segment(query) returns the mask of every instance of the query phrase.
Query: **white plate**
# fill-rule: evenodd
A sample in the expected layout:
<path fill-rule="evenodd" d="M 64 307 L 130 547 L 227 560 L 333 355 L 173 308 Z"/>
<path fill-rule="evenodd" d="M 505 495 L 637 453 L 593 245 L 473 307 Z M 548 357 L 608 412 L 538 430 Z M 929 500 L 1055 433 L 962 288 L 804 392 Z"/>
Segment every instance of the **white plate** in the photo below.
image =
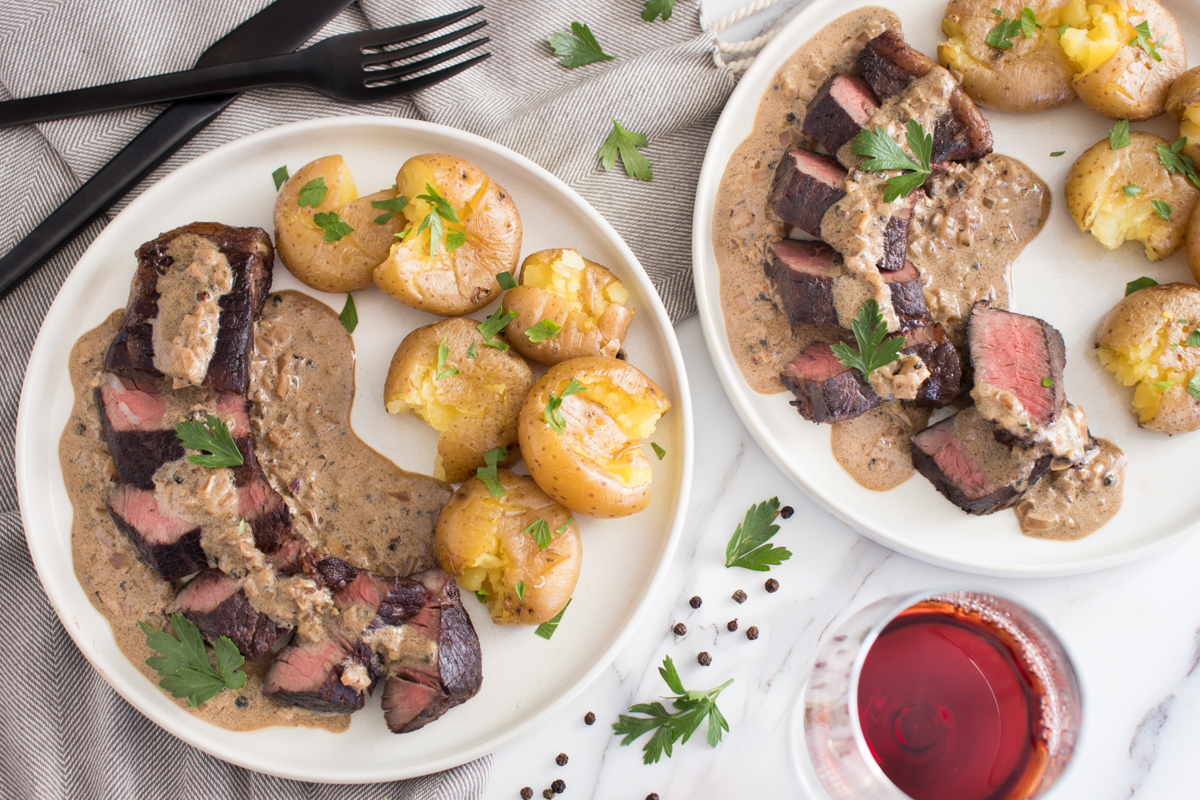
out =
<path fill-rule="evenodd" d="M 664 577 L 681 534 L 691 477 L 692 415 L 683 361 L 669 319 L 643 268 L 610 225 L 572 189 L 528 159 L 477 136 L 429 123 L 371 117 L 349 117 L 289 124 L 229 143 L 187 164 L 145 192 L 107 226 L 75 267 L 48 313 L 32 353 L 22 392 L 16 442 L 17 483 L 27 540 L 42 583 L 64 626 L 87 658 L 128 702 L 169 732 L 218 758 L 255 770 L 297 780 L 348 783 L 401 779 L 447 769 L 483 755 L 531 728 L 570 699 L 607 667 L 630 635 Z M 341 735 L 303 728 L 272 728 L 236 734 L 199 720 L 177 706 L 119 652 L 106 620 L 94 609 L 74 576 L 71 551 L 72 510 L 58 462 L 58 443 L 74 402 L 66 363 L 74 340 L 126 303 L 137 245 L 177 226 L 201 219 L 272 230 L 273 170 L 286 163 L 293 171 L 321 155 L 343 154 L 363 194 L 391 185 L 403 160 L 424 152 L 450 152 L 477 163 L 513 195 L 524 223 L 523 255 L 549 247 L 571 247 L 610 267 L 628 287 L 637 314 L 625 346 L 630 360 L 664 388 L 673 404 L 654 437 L 667 451 L 666 459 L 655 462 L 655 489 L 649 510 L 620 521 L 583 520 L 584 562 L 574 599 L 552 641 L 536 637 L 531 627 L 503 628 L 491 624 L 483 606 L 468 597 L 467 607 L 481 639 L 484 679 L 479 695 L 418 732 L 397 736 L 386 731 L 377 695 Z M 352 425 L 362 439 L 405 469 L 429 473 L 436 449 L 436 433 L 413 415 L 389 416 L 382 405 L 383 382 L 392 353 L 407 332 L 438 318 L 404 307 L 373 288 L 355 294 L 360 322 L 354 337 L 358 360 Z M 314 293 L 277 265 L 274 287 L 306 290 L 340 311 L 345 296 Z"/>
<path fill-rule="evenodd" d="M 1105 137 L 1113 122 L 1077 103 L 1055 111 L 1020 116 L 985 110 L 994 135 L 996 151 L 1020 158 L 1050 185 L 1055 202 L 1047 226 L 1013 265 L 1014 309 L 1048 320 L 1064 334 L 1068 360 L 1065 377 L 1069 397 L 1086 410 L 1093 434 L 1113 440 L 1129 457 L 1123 508 L 1103 529 L 1075 542 L 1040 540 L 1022 535 L 1012 512 L 971 518 L 944 499 L 919 475 L 891 492 L 877 493 L 862 488 L 833 460 L 829 427 L 806 422 L 788 404 L 791 394 L 760 395 L 748 387 L 732 357 L 719 298 L 719 274 L 711 243 L 713 209 L 718 184 L 730 156 L 751 131 L 761 96 L 777 70 L 799 46 L 828 23 L 853 9 L 876 4 L 899 15 L 907 41 L 925 53 L 935 53 L 946 0 L 814 0 L 764 49 L 741 80 L 717 124 L 698 183 L 693 230 L 694 279 L 704 333 L 722 383 L 746 426 L 779 468 L 832 514 L 863 534 L 895 550 L 929 562 L 977 573 L 1002 576 L 1063 575 L 1100 569 L 1136 559 L 1194 530 L 1200 515 L 1200 497 L 1190 465 L 1200 434 L 1172 438 L 1139 430 L 1129 408 L 1133 390 L 1119 387 L 1090 351 L 1100 319 L 1123 295 L 1126 282 L 1146 274 L 1160 282 L 1192 280 L 1182 253 L 1157 264 L 1147 263 L 1138 244 L 1108 251 L 1076 228 L 1066 212 L 1062 189 L 1068 168 L 1083 150 Z M 1200 5 L 1182 0 L 1164 0 L 1179 22 L 1190 52 L 1200 55 Z M 1175 141 L 1179 130 L 1165 115 L 1150 123 L 1133 125 Z M 1051 158 L 1051 151 L 1066 150 L 1066 156 Z"/>

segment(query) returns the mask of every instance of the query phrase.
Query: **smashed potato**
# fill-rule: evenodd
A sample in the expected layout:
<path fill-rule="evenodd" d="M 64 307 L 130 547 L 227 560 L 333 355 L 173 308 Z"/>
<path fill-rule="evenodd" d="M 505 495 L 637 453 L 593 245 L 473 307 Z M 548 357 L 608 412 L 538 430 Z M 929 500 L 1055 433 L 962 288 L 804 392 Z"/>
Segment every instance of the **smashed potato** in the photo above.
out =
<path fill-rule="evenodd" d="M 1131 132 L 1129 146 L 1113 150 L 1108 139 L 1098 142 L 1082 154 L 1069 170 L 1065 190 L 1068 210 L 1080 229 L 1091 232 L 1099 242 L 1113 250 L 1127 240 L 1143 242 L 1147 260 L 1159 261 L 1178 251 L 1185 244 L 1188 222 L 1200 193 L 1180 171 L 1170 174 L 1162 162 L 1156 145 L 1169 148 L 1171 143 L 1160 137 L 1144 132 Z"/>
<path fill-rule="evenodd" d="M 1187 144 L 1183 150 L 1184 154 L 1194 159 L 1200 160 L 1200 67 L 1196 67 L 1182 74 L 1172 85 L 1166 101 L 1166 109 L 1171 119 L 1180 125 L 1180 136 L 1187 139 Z"/>
<path fill-rule="evenodd" d="M 539 624 L 550 620 L 570 601 L 581 567 L 582 549 L 578 528 L 569 510 L 547 496 L 530 477 L 517 475 L 507 470 L 498 470 L 497 479 L 505 493 L 497 498 L 479 478 L 469 479 L 453 494 L 439 515 L 435 536 L 435 550 L 440 568 L 455 576 L 460 586 L 483 599 L 495 624 Z M 542 550 L 536 538 L 540 535 L 549 541 Z"/>
<path fill-rule="evenodd" d="M 642 451 L 640 442 L 653 434 L 657 421 L 671 406 L 663 391 L 635 367 L 616 358 L 588 357 L 568 360 L 550 368 L 535 385 L 521 410 L 518 430 L 521 451 L 533 478 L 548 495 L 577 513 L 604 518 L 622 517 L 645 509 L 649 505 L 652 473 L 651 463 Z"/>
<path fill-rule="evenodd" d="M 500 446 L 509 449 L 509 462 L 515 458 L 518 414 L 534 381 L 530 368 L 518 355 L 486 344 L 473 319 L 452 318 L 413 330 L 403 339 L 393 358 L 385 381 L 384 400 L 388 413 L 399 414 L 411 410 L 440 433 L 433 475 L 452 484 L 464 480 L 485 463 L 484 454 Z"/>
<path fill-rule="evenodd" d="M 357 291 L 370 285 L 374 268 L 387 257 L 395 233 L 403 230 L 404 219 L 398 215 L 383 223 L 374 222 L 385 212 L 372 206 L 372 202 L 394 200 L 398 194 L 393 190 L 386 190 L 360 198 L 347 165 L 341 155 L 331 155 L 316 160 L 304 166 L 284 184 L 277 196 L 273 211 L 276 250 L 285 267 L 304 284 L 319 291 L 340 293 Z M 335 225 L 338 220 L 353 229 L 346 233 Z M 326 227 L 319 226 L 314 218 L 326 222 Z"/>
<path fill-rule="evenodd" d="M 1112 309 L 1103 321 L 1097 338 L 1098 356 L 1102 364 L 1116 375 L 1124 386 L 1135 386 L 1133 408 L 1141 427 L 1151 431 L 1171 434 L 1200 430 L 1200 402 L 1192 393 L 1192 381 L 1197 381 L 1196 393 L 1200 394 L 1200 381 L 1196 378 L 1200 364 L 1200 347 L 1187 346 L 1186 341 L 1200 326 L 1200 287 L 1175 283 L 1140 289 L 1127 296 Z"/>
<path fill-rule="evenodd" d="M 459 316 L 477 311 L 490 303 L 501 291 L 496 277 L 500 272 L 516 270 L 523 236 L 520 217 L 511 196 L 475 164 L 457 157 L 443 154 L 429 154 L 412 157 L 398 171 L 396 189 L 410 201 L 402 211 L 404 236 L 393 244 L 385 260 L 374 269 L 373 280 L 385 292 L 402 303 L 418 309 L 445 316 Z M 430 238 L 440 231 L 435 241 Z"/>
<path fill-rule="evenodd" d="M 504 293 L 503 307 L 517 315 L 506 327 L 507 340 L 526 358 L 541 364 L 552 365 L 573 358 L 588 356 L 616 356 L 633 317 L 633 310 L 628 307 L 628 292 L 611 271 L 569 249 L 542 250 L 528 256 L 522 264 L 519 285 Z"/>

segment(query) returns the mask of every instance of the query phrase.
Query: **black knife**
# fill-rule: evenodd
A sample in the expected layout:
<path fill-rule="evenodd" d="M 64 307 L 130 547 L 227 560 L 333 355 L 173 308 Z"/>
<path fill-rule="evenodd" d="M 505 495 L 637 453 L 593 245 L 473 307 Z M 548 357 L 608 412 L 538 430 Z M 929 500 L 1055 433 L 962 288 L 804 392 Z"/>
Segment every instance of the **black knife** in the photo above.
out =
<path fill-rule="evenodd" d="M 51 255 L 56 248 L 94 218 L 109 208 L 135 183 L 162 163 L 194 136 L 238 96 L 232 94 L 177 102 L 170 105 L 104 166 L 83 184 L 48 217 L 0 259 L 0 292 L 4 291 L 22 276 Z M 202 67 L 282 54 L 295 50 L 350 4 L 351 0 L 276 0 L 273 3 L 213 44 L 201 55 L 195 66 Z"/>

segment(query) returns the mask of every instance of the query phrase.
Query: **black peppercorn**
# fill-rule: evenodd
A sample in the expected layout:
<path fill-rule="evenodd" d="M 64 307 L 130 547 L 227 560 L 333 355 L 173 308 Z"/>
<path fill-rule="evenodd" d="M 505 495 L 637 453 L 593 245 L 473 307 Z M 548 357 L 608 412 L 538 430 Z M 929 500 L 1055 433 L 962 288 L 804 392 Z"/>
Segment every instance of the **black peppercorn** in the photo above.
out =
<path fill-rule="evenodd" d="M 730 632 L 736 632 L 738 628 L 738 623 L 736 618 L 727 623 L 727 630 Z"/>
<path fill-rule="evenodd" d="M 244 697 L 240 696 L 236 698 L 235 703 L 236 707 L 243 710 L 249 707 L 250 701 Z"/>
<path fill-rule="evenodd" d="M 700 608 L 702 603 L 702 599 L 698 596 L 694 596 L 689 600 L 689 605 L 694 609 Z"/>
<path fill-rule="evenodd" d="M 790 506 L 784 506 L 779 513 L 782 518 L 786 520 L 790 518 L 794 513 L 794 509 Z"/>
<path fill-rule="evenodd" d="M 560 753 L 555 760 L 557 765 L 561 766 L 565 766 L 568 762 L 568 756 L 564 753 Z"/>
<path fill-rule="evenodd" d="M 703 666 L 709 666 L 712 661 L 710 654 L 706 651 L 701 651 L 698 655 L 697 659 L 699 664 Z"/>
<path fill-rule="evenodd" d="M 674 625 L 672 629 L 675 635 L 680 636 L 684 636 L 687 632 L 687 628 L 685 624 L 681 622 Z"/>
<path fill-rule="evenodd" d="M 734 601 L 740 604 L 744 603 L 746 601 L 747 597 L 746 593 L 743 590 L 739 589 L 733 593 L 732 598 Z"/>
<path fill-rule="evenodd" d="M 554 793 L 559 794 L 564 793 L 566 786 L 564 780 L 558 779 L 552 782 L 551 787 Z"/>
<path fill-rule="evenodd" d="M 590 726 L 594 724 L 596 720 L 596 715 L 590 711 L 585 714 L 584 720 L 585 724 Z"/>
<path fill-rule="evenodd" d="M 756 640 L 759 636 L 759 629 L 755 626 L 750 626 L 746 631 L 746 635 L 749 640 Z"/>
<path fill-rule="evenodd" d="M 533 796 L 533 792 L 532 788 L 527 786 L 521 789 L 520 794 L 522 800 L 530 800 Z"/>
<path fill-rule="evenodd" d="M 543 791 L 542 795 L 547 800 L 551 800 L 554 796 L 553 790 L 548 788 Z"/>
<path fill-rule="evenodd" d="M 765 583 L 765 588 L 768 593 L 772 593 L 776 592 L 779 588 L 779 582 L 773 578 L 769 578 Z"/>
<path fill-rule="evenodd" d="M 646 800 L 660 800 L 659 795 L 656 793 L 652 793 L 647 796 Z"/>

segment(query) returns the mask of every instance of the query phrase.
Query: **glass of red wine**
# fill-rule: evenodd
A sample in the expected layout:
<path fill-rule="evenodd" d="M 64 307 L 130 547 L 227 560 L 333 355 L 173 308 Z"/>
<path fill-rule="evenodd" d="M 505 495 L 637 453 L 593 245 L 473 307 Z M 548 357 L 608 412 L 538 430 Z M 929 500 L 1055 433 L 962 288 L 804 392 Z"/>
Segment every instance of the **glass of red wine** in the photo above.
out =
<path fill-rule="evenodd" d="M 850 616 L 819 652 L 797 711 L 796 761 L 810 794 L 844 800 L 1028 800 L 1044 793 L 1056 781 L 1072 757 L 1081 723 L 1081 693 L 1069 655 L 1043 619 L 1005 597 L 973 591 L 940 591 L 884 598 Z"/>

